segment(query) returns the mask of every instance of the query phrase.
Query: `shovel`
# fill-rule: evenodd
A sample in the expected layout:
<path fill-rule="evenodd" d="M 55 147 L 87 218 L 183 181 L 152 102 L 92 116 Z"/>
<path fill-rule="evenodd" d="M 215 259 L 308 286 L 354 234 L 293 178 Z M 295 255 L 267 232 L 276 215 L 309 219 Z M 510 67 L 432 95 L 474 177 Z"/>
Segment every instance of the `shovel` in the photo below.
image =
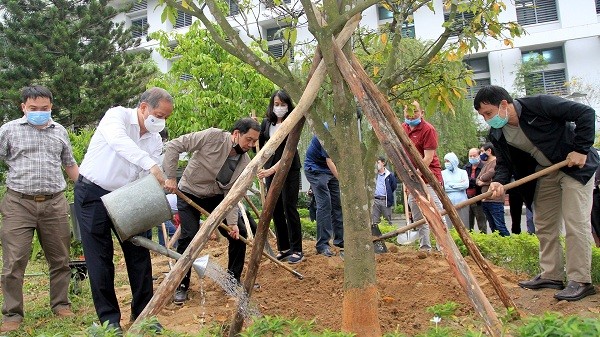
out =
<path fill-rule="evenodd" d="M 303 279 L 303 275 L 299 273 L 267 253 L 263 249 L 262 254 L 277 265 L 277 266 L 282 268 L 293 274 L 296 277 L 301 280 Z M 177 196 L 185 201 L 190 205 L 195 208 L 203 214 L 209 217 L 210 213 L 209 213 L 184 194 L 179 190 L 174 191 L 177 195 Z M 241 236 L 238 236 L 240 240 L 248 246 L 253 246 L 252 242 Z M 219 227 L 229 232 L 231 230 L 227 226 L 220 222 Z"/>
<path fill-rule="evenodd" d="M 536 179 L 559 169 L 565 166 L 569 163 L 569 159 L 565 159 L 564 161 L 560 162 L 513 182 L 504 185 L 504 189 L 505 191 Z M 425 218 L 424 218 L 411 224 L 372 239 L 374 241 L 387 239 L 417 227 L 427 222 Z M 453 206 L 457 209 L 465 207 L 487 198 L 492 196 L 493 192 L 489 191 L 457 204 Z M 442 216 L 447 214 L 447 210 L 439 210 Z"/>

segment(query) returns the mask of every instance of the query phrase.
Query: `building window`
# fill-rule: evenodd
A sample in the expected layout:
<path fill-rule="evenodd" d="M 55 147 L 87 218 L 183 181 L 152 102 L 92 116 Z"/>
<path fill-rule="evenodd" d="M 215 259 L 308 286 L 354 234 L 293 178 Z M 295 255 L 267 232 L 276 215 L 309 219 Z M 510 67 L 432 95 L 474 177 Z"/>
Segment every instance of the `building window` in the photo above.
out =
<path fill-rule="evenodd" d="M 383 20 L 388 20 L 393 18 L 393 13 L 389 10 L 384 7 L 385 6 L 377 5 L 377 8 L 378 20 L 382 21 Z"/>
<path fill-rule="evenodd" d="M 281 58 L 287 53 L 289 56 L 290 64 L 294 59 L 293 48 L 288 46 L 282 35 L 282 30 L 290 26 L 284 27 L 275 27 L 266 29 L 266 37 L 268 45 L 268 51 L 276 58 Z"/>
<path fill-rule="evenodd" d="M 558 17 L 556 0 L 515 0 L 515 4 L 518 23 L 522 25 L 529 25 L 549 22 L 558 21 Z"/>
<path fill-rule="evenodd" d="M 596 0 L 595 4 L 596 6 L 596 13 L 599 14 L 600 14 L 600 0 Z"/>
<path fill-rule="evenodd" d="M 275 1 L 273 0 L 261 0 L 261 1 L 265 6 L 267 8 L 271 8 L 276 6 Z M 280 0 L 276 2 L 280 5 L 284 3 L 289 5 L 291 2 L 291 0 Z"/>
<path fill-rule="evenodd" d="M 135 1 L 132 7 L 129 11 L 129 13 L 137 12 L 140 11 L 144 10 L 144 12 L 147 8 L 147 1 L 145 0 L 141 1 Z"/>
<path fill-rule="evenodd" d="M 546 64 L 544 65 L 544 69 L 535 72 L 529 75 L 530 83 L 530 88 L 526 88 L 527 94 L 542 93 L 560 95 L 564 95 L 568 94 L 567 89 L 564 84 L 566 83 L 566 67 L 564 53 L 562 47 L 557 47 L 545 49 L 523 52 L 522 57 L 522 62 L 527 62 L 535 58 L 542 58 Z"/>
<path fill-rule="evenodd" d="M 178 11 L 178 13 L 174 27 L 176 29 L 190 26 L 192 23 L 192 16 L 189 14 L 182 11 Z"/>
<path fill-rule="evenodd" d="M 455 15 L 454 20 L 450 27 L 450 36 L 458 36 L 462 31 L 465 26 L 470 25 L 471 21 L 473 21 L 475 15 L 471 12 L 456 12 Z M 444 11 L 444 22 L 448 22 L 450 19 L 450 12 Z"/>
<path fill-rule="evenodd" d="M 149 27 L 147 17 L 143 17 L 139 18 L 131 19 L 131 26 L 132 36 L 135 38 L 140 38 L 146 36 L 147 36 Z"/>
<path fill-rule="evenodd" d="M 472 86 L 467 88 L 467 97 L 473 99 L 478 91 L 484 86 L 491 84 L 490 75 L 490 70 L 489 66 L 488 57 L 484 56 L 485 57 L 471 58 L 467 58 L 463 60 L 468 69 L 470 69 L 473 73 L 472 78 L 474 82 Z"/>
<path fill-rule="evenodd" d="M 401 32 L 401 36 L 404 38 L 415 38 L 415 28 L 414 23 L 410 23 L 405 21 L 402 26 Z"/>
<path fill-rule="evenodd" d="M 474 79 L 473 84 L 473 86 L 467 87 L 467 98 L 472 99 L 474 99 L 478 91 L 485 86 L 492 84 L 490 78 L 483 78 L 481 79 Z"/>
<path fill-rule="evenodd" d="M 227 16 L 234 16 L 238 14 L 239 14 L 239 9 L 238 0 L 228 0 L 229 10 L 229 15 Z"/>

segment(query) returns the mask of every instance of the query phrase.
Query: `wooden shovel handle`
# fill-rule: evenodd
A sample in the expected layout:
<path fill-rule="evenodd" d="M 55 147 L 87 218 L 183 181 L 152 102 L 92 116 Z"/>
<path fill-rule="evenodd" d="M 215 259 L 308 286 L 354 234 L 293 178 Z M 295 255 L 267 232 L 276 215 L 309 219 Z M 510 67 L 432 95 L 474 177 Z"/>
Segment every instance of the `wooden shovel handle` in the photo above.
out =
<path fill-rule="evenodd" d="M 566 159 L 562 161 L 525 177 L 507 184 L 503 185 L 505 191 L 536 179 L 540 177 L 555 171 L 567 165 L 570 159 Z M 382 240 L 395 236 L 426 223 L 426 219 L 422 219 L 411 224 L 387 233 L 373 239 L 373 241 Z M 457 209 L 460 209 L 485 199 L 491 196 L 493 192 L 489 191 L 462 202 L 453 206 Z M 447 214 L 447 210 L 439 210 L 442 216 Z"/>
<path fill-rule="evenodd" d="M 283 263 L 272 256 L 263 251 L 262 250 L 262 255 L 266 257 L 273 262 L 278 266 L 286 270 L 291 273 L 296 277 L 301 280 L 303 279 L 303 275 L 299 273 Z M 198 210 L 201 213 L 206 216 L 210 216 L 210 213 L 204 209 L 187 196 L 180 191 L 181 190 L 176 190 L 175 193 L 178 197 L 182 199 L 187 203 Z M 252 247 L 253 243 L 240 235 L 238 235 L 239 240 L 240 240 L 248 246 Z M 229 232 L 230 228 L 222 223 L 220 223 L 219 227 Z"/>

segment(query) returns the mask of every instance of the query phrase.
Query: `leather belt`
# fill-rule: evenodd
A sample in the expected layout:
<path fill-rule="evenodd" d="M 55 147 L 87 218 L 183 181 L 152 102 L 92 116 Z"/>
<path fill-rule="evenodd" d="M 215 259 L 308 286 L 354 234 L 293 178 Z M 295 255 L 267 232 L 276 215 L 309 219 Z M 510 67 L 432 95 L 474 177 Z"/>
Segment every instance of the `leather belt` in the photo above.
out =
<path fill-rule="evenodd" d="M 384 196 L 374 196 L 375 199 L 382 200 L 386 200 L 386 197 Z"/>
<path fill-rule="evenodd" d="M 53 199 L 55 197 L 62 193 L 63 192 L 53 193 L 55 194 L 35 195 L 30 195 L 11 190 L 12 189 L 7 189 L 7 192 L 20 198 L 28 200 L 32 200 L 36 202 L 42 202 Z"/>
<path fill-rule="evenodd" d="M 79 182 L 89 185 L 96 185 L 93 182 L 81 175 L 79 175 L 78 179 L 78 183 Z"/>

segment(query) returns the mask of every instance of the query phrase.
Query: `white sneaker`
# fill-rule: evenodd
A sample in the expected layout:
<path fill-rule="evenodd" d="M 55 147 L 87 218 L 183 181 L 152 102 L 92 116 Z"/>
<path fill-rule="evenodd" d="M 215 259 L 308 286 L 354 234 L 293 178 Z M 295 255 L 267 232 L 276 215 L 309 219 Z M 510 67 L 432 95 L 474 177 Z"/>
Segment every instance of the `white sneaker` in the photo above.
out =
<path fill-rule="evenodd" d="M 399 234 L 397 237 L 397 240 L 398 244 L 403 245 L 409 245 L 415 242 L 419 238 L 419 234 L 418 230 L 408 230 L 407 232 Z"/>

